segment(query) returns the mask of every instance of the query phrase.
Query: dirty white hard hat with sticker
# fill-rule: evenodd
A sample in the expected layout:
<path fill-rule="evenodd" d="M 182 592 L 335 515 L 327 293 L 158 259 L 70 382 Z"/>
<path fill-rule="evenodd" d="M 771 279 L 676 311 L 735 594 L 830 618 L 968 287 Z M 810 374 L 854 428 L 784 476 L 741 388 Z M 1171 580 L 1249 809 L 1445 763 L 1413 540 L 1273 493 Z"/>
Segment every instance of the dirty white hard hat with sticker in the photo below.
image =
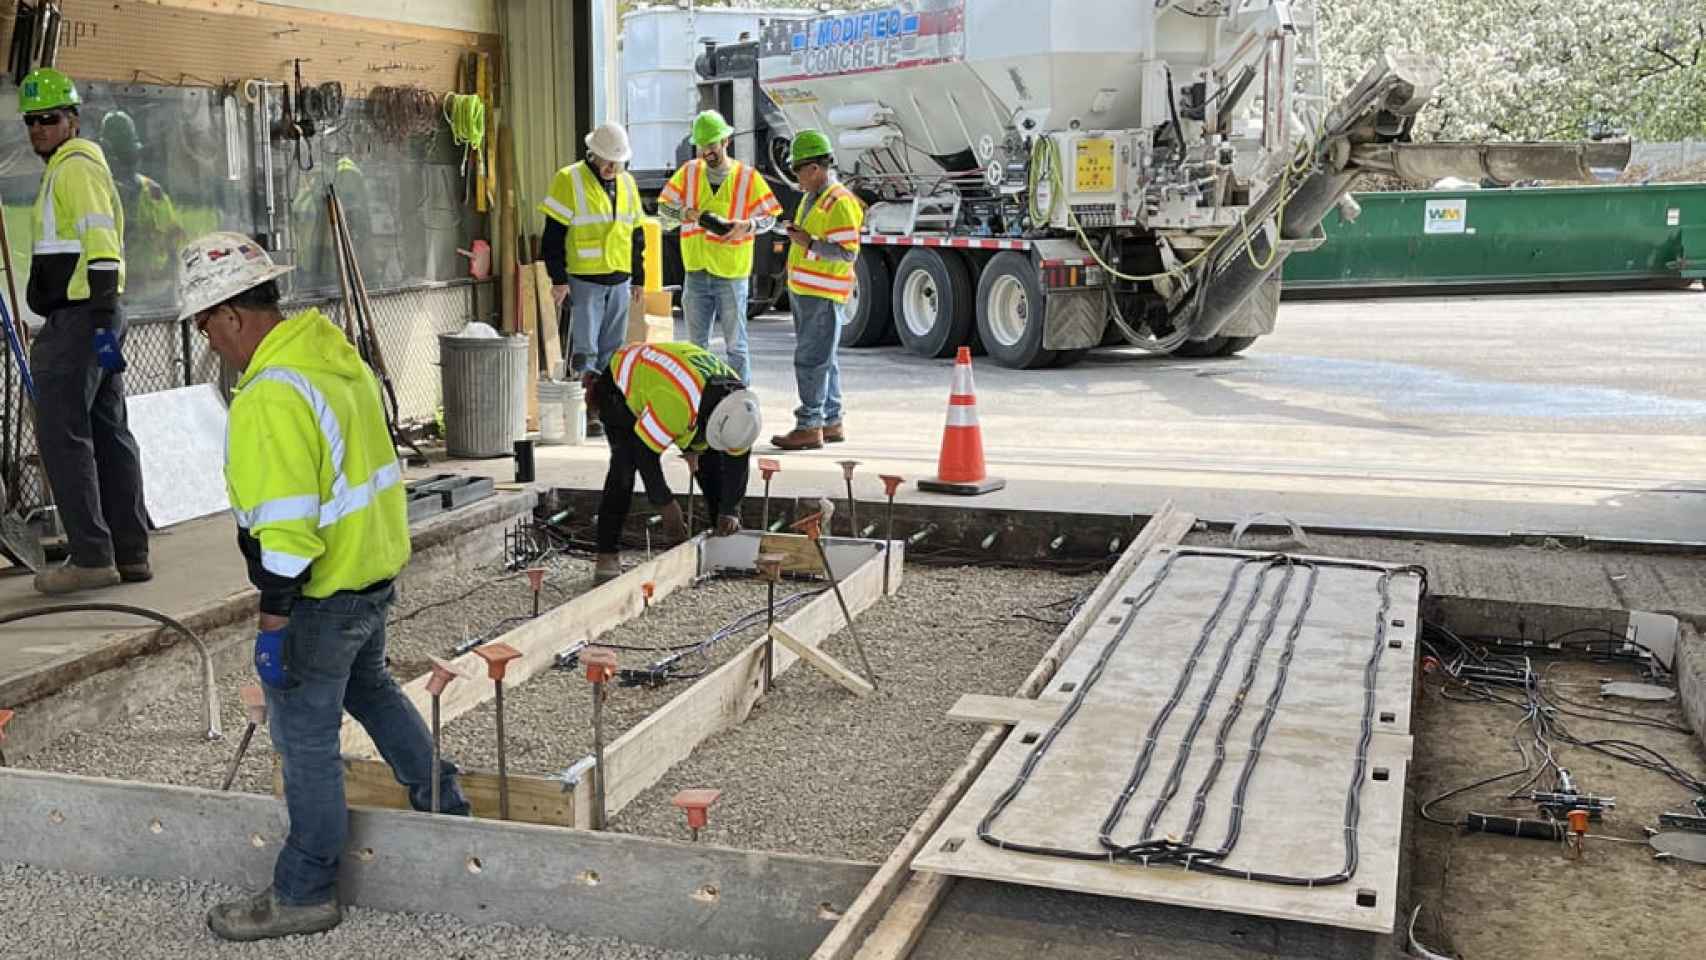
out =
<path fill-rule="evenodd" d="M 245 291 L 290 272 L 294 267 L 277 265 L 258 243 L 244 234 L 233 232 L 217 232 L 203 236 L 181 249 L 177 265 L 177 298 L 180 320 L 186 320 Z"/>

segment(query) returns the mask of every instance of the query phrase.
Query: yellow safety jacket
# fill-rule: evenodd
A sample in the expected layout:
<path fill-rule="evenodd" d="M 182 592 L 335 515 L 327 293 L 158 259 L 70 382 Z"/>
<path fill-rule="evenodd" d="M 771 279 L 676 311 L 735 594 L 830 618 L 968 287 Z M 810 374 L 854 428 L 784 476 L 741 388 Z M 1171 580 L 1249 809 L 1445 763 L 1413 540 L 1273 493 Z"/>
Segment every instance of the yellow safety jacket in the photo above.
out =
<path fill-rule="evenodd" d="M 55 151 L 48 161 L 32 212 L 32 252 L 28 299 L 31 309 L 44 316 L 73 302 L 89 300 L 91 292 L 88 273 L 92 262 L 101 262 L 94 269 L 117 270 L 117 292 L 124 292 L 124 212 L 104 155 L 97 144 L 84 138 L 71 138 Z"/>
<path fill-rule="evenodd" d="M 796 215 L 796 223 L 815 240 L 824 240 L 857 254 L 864 212 L 861 202 L 839 182 L 829 186 L 808 210 L 804 196 Z M 855 284 L 855 262 L 822 259 L 805 246 L 791 243 L 788 258 L 788 287 L 791 294 L 820 297 L 839 303 L 847 302 Z"/>
<path fill-rule="evenodd" d="M 179 251 L 189 238 L 170 197 L 158 182 L 142 174 L 134 174 L 136 194 L 132 204 L 132 216 L 126 221 L 129 234 L 127 248 L 127 279 L 132 282 L 132 300 L 173 296 L 175 292 L 175 270 Z"/>
<path fill-rule="evenodd" d="M 555 175 L 547 195 L 538 208 L 540 213 L 568 228 L 566 259 L 568 272 L 573 275 L 600 275 L 632 272 L 632 235 L 643 209 L 636 183 L 627 172 L 618 173 L 615 210 L 599 176 L 583 161 L 561 169 Z"/>
<path fill-rule="evenodd" d="M 610 363 L 611 375 L 636 419 L 635 433 L 651 451 L 660 454 L 673 445 L 685 452 L 704 452 L 709 446 L 703 439 L 696 439 L 704 390 L 711 379 L 737 380 L 737 373 L 713 353 L 691 343 L 630 344 L 617 350 Z"/>
<path fill-rule="evenodd" d="M 727 221 L 751 219 L 762 216 L 779 216 L 783 210 L 763 177 L 752 167 L 728 158 L 729 170 L 721 185 L 713 190 L 706 164 L 702 159 L 692 160 L 676 171 L 660 194 L 660 202 L 715 214 Z M 754 236 L 750 233 L 739 240 L 731 241 L 710 233 L 698 224 L 682 223 L 680 244 L 684 268 L 688 271 L 703 271 L 727 279 L 741 279 L 751 275 L 754 256 Z"/>
<path fill-rule="evenodd" d="M 229 413 L 225 476 L 251 578 L 262 591 L 262 612 L 286 614 L 297 593 L 319 599 L 340 591 L 360 590 L 399 574 L 411 554 L 402 476 L 382 406 L 379 383 L 343 333 L 317 308 L 289 317 L 266 336 L 239 382 Z"/>

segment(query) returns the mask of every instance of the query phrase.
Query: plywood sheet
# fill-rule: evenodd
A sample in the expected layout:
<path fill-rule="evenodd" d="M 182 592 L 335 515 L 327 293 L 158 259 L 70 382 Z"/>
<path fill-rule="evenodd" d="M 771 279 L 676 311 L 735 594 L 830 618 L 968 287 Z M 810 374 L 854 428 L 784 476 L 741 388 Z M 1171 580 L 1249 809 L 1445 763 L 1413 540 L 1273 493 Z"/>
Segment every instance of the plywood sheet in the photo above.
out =
<path fill-rule="evenodd" d="M 1392 930 L 1395 916 L 1405 777 L 1411 748 L 1408 711 L 1414 673 L 1420 578 L 1408 573 L 1390 578 L 1390 607 L 1381 615 L 1378 571 L 1319 565 L 1316 587 L 1305 603 L 1306 568 L 1294 568 L 1290 589 L 1280 595 L 1281 568 L 1272 568 L 1258 590 L 1256 554 L 1182 549 L 1164 581 L 1154 583 L 1173 551 L 1156 551 L 1125 583 L 1032 709 L 1012 712 L 1016 724 L 997 755 L 913 862 L 914 869 L 1381 932 Z M 1169 865 L 1080 860 L 1019 853 L 980 840 L 977 827 L 1046 735 L 1059 711 L 1082 692 L 1082 701 L 991 830 L 1001 841 L 1098 853 L 1100 829 L 1152 738 L 1149 765 L 1110 836 L 1121 845 L 1152 837 L 1183 837 L 1196 817 L 1195 845 L 1220 848 L 1231 835 L 1237 785 L 1283 665 L 1285 678 L 1243 800 L 1236 842 L 1222 864 L 1231 869 L 1306 877 L 1336 874 L 1346 861 L 1344 809 L 1362 733 L 1365 666 L 1377 652 L 1372 733 L 1358 788 L 1357 866 L 1349 883 L 1311 888 L 1218 877 Z M 1218 607 L 1223 613 L 1199 651 L 1203 628 Z M 1244 564 L 1240 585 L 1226 594 L 1233 570 Z M 1301 626 L 1286 658 L 1290 628 L 1301 612 Z M 1155 723 L 1178 692 L 1177 702 L 1163 724 Z"/>
<path fill-rule="evenodd" d="M 128 422 L 140 450 L 144 481 L 144 498 L 151 520 L 159 528 L 230 509 L 224 474 L 227 410 L 212 385 L 204 384 L 128 397 L 126 402 Z"/>

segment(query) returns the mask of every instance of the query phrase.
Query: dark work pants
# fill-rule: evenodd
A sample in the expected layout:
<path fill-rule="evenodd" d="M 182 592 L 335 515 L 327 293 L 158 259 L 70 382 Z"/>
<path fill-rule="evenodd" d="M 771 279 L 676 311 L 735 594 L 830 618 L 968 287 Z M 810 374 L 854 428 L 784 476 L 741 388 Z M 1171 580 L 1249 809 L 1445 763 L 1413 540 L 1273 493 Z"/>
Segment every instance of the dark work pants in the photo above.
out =
<path fill-rule="evenodd" d="M 662 467 L 662 457 L 654 452 L 635 434 L 636 421 L 607 369 L 599 378 L 595 388 L 596 400 L 611 453 L 598 514 L 596 548 L 599 553 L 616 553 L 619 549 L 622 531 L 633 497 L 636 473 L 644 481 L 648 501 L 655 507 L 662 507 L 674 499 Z M 699 477 L 710 517 L 718 516 L 721 501 L 724 453 L 708 451 L 700 455 Z"/>
<path fill-rule="evenodd" d="M 38 394 L 34 415 L 38 449 L 69 544 L 71 560 L 76 566 L 97 567 L 146 561 L 149 550 L 141 464 L 137 445 L 128 427 L 122 375 L 102 369 L 94 355 L 94 320 L 83 305 L 75 305 L 52 313 L 31 344 L 31 368 Z M 115 334 L 122 336 L 122 318 Z"/>

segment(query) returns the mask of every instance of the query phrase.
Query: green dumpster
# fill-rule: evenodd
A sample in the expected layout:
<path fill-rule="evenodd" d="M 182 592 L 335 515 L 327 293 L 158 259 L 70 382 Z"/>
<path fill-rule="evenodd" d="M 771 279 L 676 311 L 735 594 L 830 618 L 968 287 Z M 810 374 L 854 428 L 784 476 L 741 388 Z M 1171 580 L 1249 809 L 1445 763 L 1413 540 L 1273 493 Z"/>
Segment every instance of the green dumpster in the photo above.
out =
<path fill-rule="evenodd" d="M 1284 289 L 1291 295 L 1318 291 L 1372 291 L 1441 286 L 1527 288 L 1684 286 L 1706 275 L 1706 183 L 1368 193 L 1355 195 L 1363 210 L 1354 223 L 1345 223 L 1335 211 L 1323 223 L 1328 242 L 1318 249 L 1288 257 L 1284 267 Z"/>

